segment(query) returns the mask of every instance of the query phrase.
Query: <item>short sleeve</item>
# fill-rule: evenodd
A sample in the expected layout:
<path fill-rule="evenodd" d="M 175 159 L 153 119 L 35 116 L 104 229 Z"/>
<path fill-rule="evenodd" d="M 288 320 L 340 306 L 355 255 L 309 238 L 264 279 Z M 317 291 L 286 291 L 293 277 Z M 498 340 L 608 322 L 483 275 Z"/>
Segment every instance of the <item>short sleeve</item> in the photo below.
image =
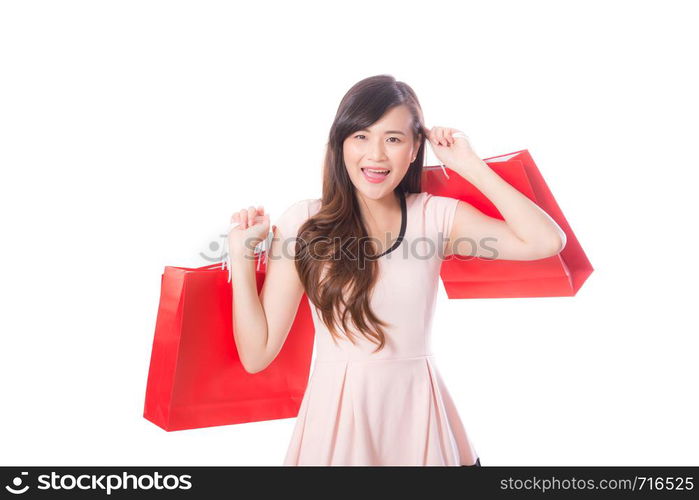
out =
<path fill-rule="evenodd" d="M 435 243 L 442 243 L 442 251 L 441 256 L 445 256 L 447 240 L 450 236 L 459 199 L 450 197 L 434 195 L 427 193 L 424 206 L 426 222 L 429 228 L 429 233 L 431 237 L 435 238 Z"/>
<path fill-rule="evenodd" d="M 306 199 L 296 202 L 290 206 L 272 223 L 277 229 L 277 235 L 283 241 L 288 238 L 292 239 L 297 237 L 299 228 L 312 214 L 314 208 L 321 200 Z"/>

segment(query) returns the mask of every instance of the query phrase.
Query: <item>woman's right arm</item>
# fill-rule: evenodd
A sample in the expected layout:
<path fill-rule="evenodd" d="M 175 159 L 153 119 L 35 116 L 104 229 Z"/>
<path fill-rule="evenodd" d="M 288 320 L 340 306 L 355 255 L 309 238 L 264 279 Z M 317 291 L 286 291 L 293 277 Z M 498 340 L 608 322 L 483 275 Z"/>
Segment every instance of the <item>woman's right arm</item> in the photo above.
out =
<path fill-rule="evenodd" d="M 238 245 L 229 246 L 231 263 L 233 302 L 233 323 L 235 343 L 243 366 L 250 374 L 264 370 L 278 355 L 287 337 L 296 315 L 303 292 L 303 287 L 296 270 L 294 256 L 294 240 L 283 241 L 276 229 L 268 254 L 266 274 L 263 286 L 258 297 L 256 279 L 256 263 L 251 249 Z M 263 219 L 259 233 L 267 234 L 269 223 Z"/>

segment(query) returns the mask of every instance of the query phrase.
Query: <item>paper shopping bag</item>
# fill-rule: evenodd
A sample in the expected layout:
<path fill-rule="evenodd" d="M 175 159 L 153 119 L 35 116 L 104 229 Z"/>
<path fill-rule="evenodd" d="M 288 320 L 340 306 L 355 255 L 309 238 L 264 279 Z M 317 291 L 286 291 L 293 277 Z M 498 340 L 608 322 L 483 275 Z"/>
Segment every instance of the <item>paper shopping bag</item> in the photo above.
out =
<path fill-rule="evenodd" d="M 567 242 L 565 248 L 556 256 L 532 261 L 490 260 L 481 258 L 452 255 L 446 258 L 439 273 L 449 299 L 468 298 L 493 298 L 574 296 L 593 270 L 580 244 L 543 178 L 528 150 L 521 151 L 490 158 L 484 160 L 498 175 L 544 210 L 566 232 Z M 466 201 L 487 215 L 505 220 L 495 206 L 477 188 L 453 171 L 447 176 L 441 166 L 428 166 L 423 169 L 422 190 L 437 195 L 446 196 Z"/>
<path fill-rule="evenodd" d="M 306 294 L 302 297 L 297 314 L 282 350 L 267 368 L 252 375 L 244 370 L 238 355 L 233 334 L 232 299 L 232 286 L 227 280 L 228 272 L 218 264 L 195 268 L 166 266 L 161 279 L 161 293 L 147 383 L 143 417 L 168 431 L 296 417 L 308 382 L 314 338 L 314 327 Z M 261 258 L 257 255 L 257 288 L 259 294 L 265 277 L 266 265 L 259 266 Z"/>

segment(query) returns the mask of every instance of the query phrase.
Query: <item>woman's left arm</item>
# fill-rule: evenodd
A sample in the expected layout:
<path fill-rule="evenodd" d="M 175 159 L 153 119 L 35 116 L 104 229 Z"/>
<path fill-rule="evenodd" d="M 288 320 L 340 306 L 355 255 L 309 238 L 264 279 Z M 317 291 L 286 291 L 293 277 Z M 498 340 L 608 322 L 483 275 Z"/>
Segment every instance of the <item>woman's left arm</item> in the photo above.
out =
<path fill-rule="evenodd" d="M 468 203 L 459 201 L 449 237 L 447 254 L 474 255 L 472 247 L 458 243 L 464 239 L 477 242 L 475 256 L 494 257 L 487 250 L 493 250 L 497 258 L 512 260 L 536 260 L 556 255 L 565 247 L 566 241 L 565 233 L 549 215 L 527 197 L 504 180 L 473 152 L 468 140 L 464 134 L 455 129 L 436 127 L 428 135 L 436 154 L 445 165 L 471 183 L 487 197 L 497 208 L 505 220 L 487 216 Z M 486 247 L 484 252 L 480 242 L 487 238 L 494 240 L 490 248 Z"/>

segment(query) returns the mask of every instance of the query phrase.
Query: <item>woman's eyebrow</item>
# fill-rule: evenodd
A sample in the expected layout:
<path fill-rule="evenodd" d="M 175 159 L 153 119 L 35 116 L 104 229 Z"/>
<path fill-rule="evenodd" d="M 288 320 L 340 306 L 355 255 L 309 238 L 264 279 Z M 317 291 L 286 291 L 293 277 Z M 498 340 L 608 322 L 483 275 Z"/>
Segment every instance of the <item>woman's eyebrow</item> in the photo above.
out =
<path fill-rule="evenodd" d="M 404 132 L 396 130 L 389 130 L 391 131 L 386 131 L 385 134 L 400 134 L 405 136 L 406 135 Z M 360 129 L 359 131 L 371 132 L 368 129 Z"/>

